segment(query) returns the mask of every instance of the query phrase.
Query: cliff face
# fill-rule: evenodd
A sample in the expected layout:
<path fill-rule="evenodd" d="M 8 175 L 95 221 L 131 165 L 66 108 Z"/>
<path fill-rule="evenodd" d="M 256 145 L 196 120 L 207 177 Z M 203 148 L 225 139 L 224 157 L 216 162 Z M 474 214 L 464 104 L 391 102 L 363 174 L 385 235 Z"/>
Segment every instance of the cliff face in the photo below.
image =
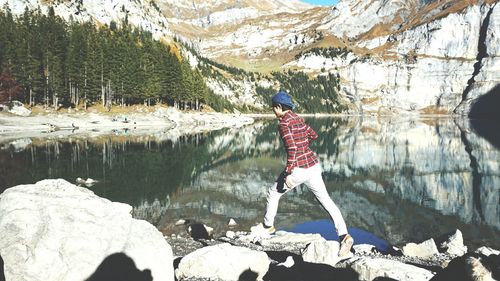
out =
<path fill-rule="evenodd" d="M 357 61 L 340 68 L 339 73 L 344 81 L 343 90 L 355 105 L 357 110 L 361 112 L 395 113 L 402 112 L 437 113 L 454 113 L 466 115 L 481 96 L 493 90 L 500 83 L 499 68 L 500 70 L 498 33 L 500 20 L 500 7 L 496 3 L 470 6 L 460 13 L 454 13 L 447 16 L 399 33 L 360 41 L 357 46 L 380 52 L 381 56 Z M 384 60 L 384 56 L 394 56 Z"/>
<path fill-rule="evenodd" d="M 194 36 L 191 32 L 176 31 L 191 39 L 202 54 L 218 61 L 250 70 L 264 71 L 294 69 L 306 72 L 313 76 L 337 73 L 341 80 L 341 93 L 351 112 L 370 114 L 451 114 L 468 115 L 474 106 L 480 114 L 493 110 L 481 105 L 481 99 L 486 95 L 498 95 L 500 82 L 498 37 L 500 10 L 495 0 L 479 1 L 459 1 L 455 0 L 437 1 L 372 1 L 346 0 L 331 8 L 316 8 L 294 13 L 272 13 L 268 10 L 263 10 L 245 20 L 206 25 Z M 347 48 L 348 55 L 334 57 L 323 54 L 307 53 L 312 47 L 332 47 Z"/>

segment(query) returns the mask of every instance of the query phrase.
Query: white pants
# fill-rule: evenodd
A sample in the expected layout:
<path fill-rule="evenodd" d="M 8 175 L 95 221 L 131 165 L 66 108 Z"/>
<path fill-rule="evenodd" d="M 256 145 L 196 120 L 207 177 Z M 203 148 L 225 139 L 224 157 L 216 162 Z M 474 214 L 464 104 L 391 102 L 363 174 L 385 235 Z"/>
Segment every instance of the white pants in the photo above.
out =
<path fill-rule="evenodd" d="M 288 178 L 292 185 L 294 187 L 303 183 L 311 190 L 321 205 L 329 214 L 335 226 L 337 234 L 340 236 L 348 233 L 347 230 L 346 224 L 339 209 L 330 197 L 326 189 L 321 173 L 321 168 L 319 164 L 317 164 L 309 168 L 300 168 L 298 167 L 294 168 Z M 290 190 L 285 191 L 284 193 L 278 192 L 276 181 L 273 186 L 268 189 L 266 213 L 264 219 L 264 224 L 268 226 L 274 226 L 274 219 L 277 213 L 279 201 L 282 195 L 283 195 Z"/>

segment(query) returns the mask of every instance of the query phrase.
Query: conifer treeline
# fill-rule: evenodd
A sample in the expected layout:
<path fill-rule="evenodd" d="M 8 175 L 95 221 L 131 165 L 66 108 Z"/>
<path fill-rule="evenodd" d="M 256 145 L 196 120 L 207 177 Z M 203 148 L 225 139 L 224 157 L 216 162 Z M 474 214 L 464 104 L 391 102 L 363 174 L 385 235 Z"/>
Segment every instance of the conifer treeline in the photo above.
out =
<path fill-rule="evenodd" d="M 330 113 L 338 113 L 343 111 L 346 109 L 339 101 L 338 92 L 340 88 L 339 78 L 337 75 L 330 73 L 326 75 L 319 75 L 316 77 L 311 79 L 304 72 L 295 72 L 290 70 L 286 72 L 274 72 L 271 74 L 279 83 L 281 89 L 287 91 L 295 100 L 298 106 L 296 111 L 310 113 L 319 113 L 323 112 Z M 272 88 L 257 87 L 257 93 L 266 100 L 270 100 L 270 96 L 275 92 Z"/>
<path fill-rule="evenodd" d="M 181 108 L 199 109 L 201 104 L 205 103 L 220 111 L 229 105 L 227 101 L 211 92 L 207 87 L 199 71 L 192 70 L 189 63 L 167 45 L 153 39 L 151 33 L 130 27 L 126 18 L 119 29 L 113 21 L 109 26 L 96 27 L 93 23 L 65 22 L 50 9 L 47 15 L 42 14 L 40 10 L 32 11 L 26 10 L 23 15 L 14 18 L 7 6 L 0 13 L 0 68 L 5 77 L 11 76 L 21 87 L 17 99 L 31 105 L 40 104 L 57 107 L 58 105 L 69 106 L 80 104 L 86 106 L 97 102 L 107 107 L 116 104 L 122 105 L 143 103 L 148 104 L 163 102 Z"/>

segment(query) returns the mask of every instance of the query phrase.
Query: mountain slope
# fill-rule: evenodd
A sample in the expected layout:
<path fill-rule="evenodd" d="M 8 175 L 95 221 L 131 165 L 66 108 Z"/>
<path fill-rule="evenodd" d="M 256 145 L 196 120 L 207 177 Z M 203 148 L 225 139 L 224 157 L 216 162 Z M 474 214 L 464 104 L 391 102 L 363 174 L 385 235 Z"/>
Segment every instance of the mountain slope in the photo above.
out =
<path fill-rule="evenodd" d="M 191 30 L 189 23 L 184 22 L 184 28 L 175 31 L 193 44 L 202 55 L 223 63 L 253 71 L 268 72 L 286 69 L 294 69 L 306 72 L 313 76 L 334 73 L 341 78 L 341 92 L 345 104 L 350 104 L 351 111 L 373 114 L 413 113 L 428 114 L 468 114 L 474 106 L 484 112 L 481 99 L 486 94 L 493 95 L 498 92 L 500 62 L 498 45 L 499 15 L 498 1 L 493 0 L 479 1 L 444 0 L 440 1 L 399 0 L 377 1 L 345 0 L 334 7 L 314 8 L 297 14 L 283 13 L 270 15 L 266 14 L 241 21 L 215 25 L 199 25 Z M 346 52 L 333 51 L 338 55 L 325 55 L 325 51 L 310 50 L 317 47 L 347 48 Z"/>
<path fill-rule="evenodd" d="M 68 1 L 64 0 L 0 0 L 0 7 L 4 8 L 8 6 L 14 15 L 19 15 L 23 13 L 25 9 L 34 10 L 39 8 L 46 14 L 49 7 L 53 7 L 55 14 L 63 18 L 68 21 L 73 20 L 79 22 L 92 21 L 98 24 L 105 24 L 109 25 L 112 21 L 120 23 L 127 17 L 130 24 L 148 31 L 152 33 L 155 38 L 159 38 L 163 36 L 172 34 L 168 27 L 168 23 L 155 1 L 141 0 L 91 0 L 93 1 L 73 0 Z"/>
<path fill-rule="evenodd" d="M 99 23 L 120 22 L 126 15 L 130 23 L 152 31 L 156 38 L 176 36 L 198 53 L 219 63 L 265 74 L 288 69 L 305 72 L 311 77 L 340 77 L 340 100 L 352 112 L 375 114 L 413 113 L 440 114 L 467 114 L 474 108 L 485 111 L 481 104 L 484 96 L 497 94 L 500 81 L 500 49 L 498 42 L 500 23 L 498 0 L 409 0 L 388 0 L 384 1 L 344 0 L 334 7 L 312 7 L 297 1 L 245 0 L 202 1 L 174 0 L 150 1 L 143 0 L 81 1 L 0 0 L 0 6 L 7 2 L 16 13 L 21 13 L 25 6 L 32 8 L 53 6 L 56 12 L 67 19 L 92 19 Z M 216 93 L 246 104 L 259 103 L 256 95 L 258 84 L 248 77 L 242 78 L 223 72 L 208 84 Z M 281 82 L 269 77 L 263 83 L 269 88 L 278 89 Z M 191 67 L 199 67 L 199 62 L 195 59 L 191 61 Z"/>

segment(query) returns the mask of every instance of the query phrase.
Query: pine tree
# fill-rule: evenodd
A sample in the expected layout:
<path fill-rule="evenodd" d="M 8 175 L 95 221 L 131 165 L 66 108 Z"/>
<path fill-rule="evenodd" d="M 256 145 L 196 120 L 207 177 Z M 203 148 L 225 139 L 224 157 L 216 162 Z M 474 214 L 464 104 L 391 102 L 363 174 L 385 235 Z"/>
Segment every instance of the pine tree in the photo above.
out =
<path fill-rule="evenodd" d="M 18 83 L 13 77 L 9 70 L 5 69 L 3 69 L 0 73 L 0 104 L 5 104 L 17 99 L 17 98 L 21 93 L 22 90 L 20 85 Z"/>

